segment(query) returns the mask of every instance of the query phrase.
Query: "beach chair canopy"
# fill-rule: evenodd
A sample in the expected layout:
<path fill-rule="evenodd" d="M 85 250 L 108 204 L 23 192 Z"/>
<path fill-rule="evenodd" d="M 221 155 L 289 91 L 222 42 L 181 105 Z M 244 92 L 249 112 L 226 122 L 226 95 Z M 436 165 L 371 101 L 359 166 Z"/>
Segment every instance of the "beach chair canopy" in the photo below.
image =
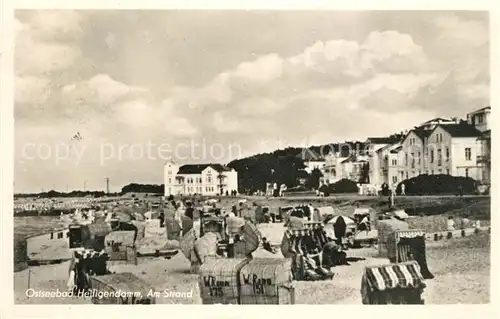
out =
<path fill-rule="evenodd" d="M 365 267 L 365 272 L 363 278 L 366 282 L 370 291 L 383 291 L 398 288 L 415 288 L 419 289 L 425 287 L 424 278 L 422 277 L 418 263 L 413 261 L 403 263 L 369 267 Z"/>
<path fill-rule="evenodd" d="M 327 216 L 331 216 L 335 215 L 335 210 L 333 207 L 329 206 L 326 206 L 322 207 L 315 208 L 319 213 L 319 214 L 323 220 L 325 220 Z"/>
<path fill-rule="evenodd" d="M 346 216 L 342 216 L 342 217 L 347 225 L 351 225 L 355 224 L 355 221 L 352 219 Z M 324 223 L 326 224 L 334 224 L 340 216 L 341 215 L 336 215 L 338 216 L 333 216 L 333 218 L 329 219 Z"/>
<path fill-rule="evenodd" d="M 371 209 L 369 208 L 356 208 L 354 211 L 353 215 L 356 216 L 361 216 L 370 215 Z"/>
<path fill-rule="evenodd" d="M 401 210 L 395 210 L 393 213 L 395 216 L 401 219 L 403 219 L 403 220 L 408 218 L 409 216 L 404 210 L 400 209 Z"/>

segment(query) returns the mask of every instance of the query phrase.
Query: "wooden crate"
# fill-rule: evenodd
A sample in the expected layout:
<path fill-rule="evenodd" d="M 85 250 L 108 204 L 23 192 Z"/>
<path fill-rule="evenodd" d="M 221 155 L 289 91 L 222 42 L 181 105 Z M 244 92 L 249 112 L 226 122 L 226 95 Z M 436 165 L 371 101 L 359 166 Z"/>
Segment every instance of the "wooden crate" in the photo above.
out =
<path fill-rule="evenodd" d="M 285 259 L 269 258 L 258 258 L 251 261 L 242 268 L 240 272 L 240 281 L 241 287 L 240 304 L 294 304 L 294 290 L 292 286 L 292 262 L 290 258 Z"/>
<path fill-rule="evenodd" d="M 200 292 L 203 304 L 239 304 L 239 289 L 240 285 L 239 280 L 240 269 L 248 263 L 248 259 L 232 259 L 218 258 L 216 259 L 209 259 L 200 267 L 199 274 L 199 282 Z"/>

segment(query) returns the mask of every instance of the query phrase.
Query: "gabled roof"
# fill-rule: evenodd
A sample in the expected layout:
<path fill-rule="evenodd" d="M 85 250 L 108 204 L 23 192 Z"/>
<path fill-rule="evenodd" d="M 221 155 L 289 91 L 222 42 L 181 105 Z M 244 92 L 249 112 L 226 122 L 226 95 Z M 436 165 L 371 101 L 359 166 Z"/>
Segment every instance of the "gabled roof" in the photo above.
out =
<path fill-rule="evenodd" d="M 478 130 L 477 130 L 475 126 L 468 124 L 447 124 L 443 125 L 438 125 L 438 127 L 441 127 L 446 131 L 453 137 L 458 138 L 475 137 L 479 137 L 483 134 Z"/>
<path fill-rule="evenodd" d="M 220 164 L 188 164 L 180 167 L 178 173 L 176 174 L 201 174 L 206 168 L 210 167 L 217 171 L 218 172 L 230 171 L 230 168 L 224 166 Z"/>
<path fill-rule="evenodd" d="M 414 133 L 423 141 L 430 135 L 432 131 L 428 130 L 425 130 L 421 128 L 416 128 L 409 131 L 402 141 L 402 142 L 406 140 L 409 135 L 413 132 Z"/>

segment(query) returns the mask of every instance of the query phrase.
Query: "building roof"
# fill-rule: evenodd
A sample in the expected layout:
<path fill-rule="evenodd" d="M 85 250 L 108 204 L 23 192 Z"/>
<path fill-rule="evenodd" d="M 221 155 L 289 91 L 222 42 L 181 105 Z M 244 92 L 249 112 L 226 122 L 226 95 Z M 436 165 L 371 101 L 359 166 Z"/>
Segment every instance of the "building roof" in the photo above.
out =
<path fill-rule="evenodd" d="M 472 115 L 479 113 L 481 113 L 487 110 L 491 110 L 491 106 L 487 106 L 482 108 L 469 113 L 467 114 Z"/>
<path fill-rule="evenodd" d="M 478 136 L 478 140 L 490 140 L 491 142 L 491 130 L 487 130 L 481 133 L 483 134 L 479 137 Z"/>
<path fill-rule="evenodd" d="M 210 167 L 217 171 L 218 172 L 230 171 L 231 169 L 220 164 L 187 164 L 181 166 L 177 174 L 199 174 L 207 168 Z"/>
<path fill-rule="evenodd" d="M 401 140 L 399 137 L 395 136 L 392 136 L 388 137 L 369 137 L 367 140 L 368 143 L 377 144 L 392 144 L 400 141 Z"/>
<path fill-rule="evenodd" d="M 462 137 L 479 137 L 483 134 L 478 130 L 477 130 L 475 126 L 468 124 L 447 124 L 443 125 L 439 125 L 439 127 L 441 127 L 446 131 L 453 137 L 459 138 Z"/>
<path fill-rule="evenodd" d="M 404 141 L 408 136 L 408 135 L 412 133 L 412 132 L 416 134 L 422 141 L 428 137 L 432 132 L 431 130 L 427 130 L 420 128 L 417 128 L 410 130 L 406 136 L 405 135 Z"/>
<path fill-rule="evenodd" d="M 427 121 L 422 124 L 423 125 L 429 124 L 433 122 L 451 122 L 454 120 L 450 119 L 441 118 L 437 117 L 439 118 L 435 118 Z"/>
<path fill-rule="evenodd" d="M 401 145 L 396 148 L 390 151 L 390 153 L 396 154 L 401 151 L 403 147 Z"/>
<path fill-rule="evenodd" d="M 355 154 L 353 154 L 351 155 L 345 159 L 341 161 L 341 163 L 354 162 L 367 162 L 364 158 L 360 158 Z"/>

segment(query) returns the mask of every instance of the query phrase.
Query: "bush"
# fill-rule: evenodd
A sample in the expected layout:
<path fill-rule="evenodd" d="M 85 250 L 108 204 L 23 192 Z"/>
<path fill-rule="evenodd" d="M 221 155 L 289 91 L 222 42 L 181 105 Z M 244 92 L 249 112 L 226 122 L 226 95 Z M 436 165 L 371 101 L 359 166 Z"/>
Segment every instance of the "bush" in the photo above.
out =
<path fill-rule="evenodd" d="M 405 195 L 444 195 L 477 194 L 477 181 L 468 177 L 458 177 L 447 175 L 429 175 L 426 174 L 405 180 L 398 184 L 396 191 L 397 194 L 401 194 L 401 185 L 405 184 Z"/>
<path fill-rule="evenodd" d="M 306 187 L 302 186 L 296 186 L 298 187 L 288 188 L 288 189 L 283 191 L 284 194 L 289 193 L 302 192 L 309 191 L 311 190 Z"/>
<path fill-rule="evenodd" d="M 324 194 L 324 196 L 328 196 L 333 193 L 356 193 L 358 192 L 358 188 L 357 184 L 353 181 L 348 179 L 342 179 L 333 184 L 320 186 L 318 190 Z"/>
<path fill-rule="evenodd" d="M 329 191 L 329 193 L 358 193 L 358 188 L 357 183 L 348 179 L 342 179 L 333 184 L 328 185 Z"/>

